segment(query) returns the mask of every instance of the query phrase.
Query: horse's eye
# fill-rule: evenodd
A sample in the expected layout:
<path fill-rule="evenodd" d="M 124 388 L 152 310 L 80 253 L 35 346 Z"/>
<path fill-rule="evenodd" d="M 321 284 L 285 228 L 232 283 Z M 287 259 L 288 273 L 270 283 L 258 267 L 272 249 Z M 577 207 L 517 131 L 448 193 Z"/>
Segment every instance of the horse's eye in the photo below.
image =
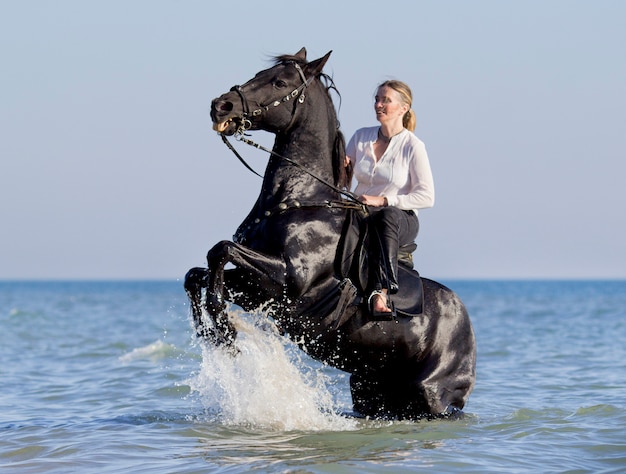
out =
<path fill-rule="evenodd" d="M 287 86 L 287 83 L 284 81 L 279 79 L 275 81 L 274 86 L 275 87 L 279 89 L 283 88 Z"/>

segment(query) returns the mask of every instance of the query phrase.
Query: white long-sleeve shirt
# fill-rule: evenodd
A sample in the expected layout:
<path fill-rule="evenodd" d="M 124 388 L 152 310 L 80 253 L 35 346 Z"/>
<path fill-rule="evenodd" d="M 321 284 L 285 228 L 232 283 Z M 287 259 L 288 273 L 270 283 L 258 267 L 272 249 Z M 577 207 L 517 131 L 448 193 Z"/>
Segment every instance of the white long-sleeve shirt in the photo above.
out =
<path fill-rule="evenodd" d="M 406 129 L 391 138 L 386 150 L 380 159 L 376 161 L 373 149 L 374 143 L 377 139 L 379 127 L 367 127 L 357 130 L 348 143 L 346 153 L 354 167 L 354 176 L 357 182 L 354 193 L 358 195 L 385 196 L 389 205 L 405 210 L 416 210 L 432 207 L 434 203 L 434 184 L 430 164 L 424 143 L 413 133 Z"/>

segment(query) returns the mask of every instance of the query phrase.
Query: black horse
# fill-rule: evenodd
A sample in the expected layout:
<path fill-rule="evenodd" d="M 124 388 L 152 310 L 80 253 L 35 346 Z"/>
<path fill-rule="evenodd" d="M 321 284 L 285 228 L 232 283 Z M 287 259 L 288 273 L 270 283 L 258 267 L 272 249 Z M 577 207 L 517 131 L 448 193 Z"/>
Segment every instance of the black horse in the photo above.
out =
<path fill-rule="evenodd" d="M 211 115 L 215 130 L 224 137 L 234 135 L 243 140 L 245 130 L 266 130 L 276 136 L 257 201 L 231 241 L 218 242 L 207 254 L 208 268 L 193 268 L 186 274 L 185 285 L 198 335 L 213 343 L 233 349 L 236 333 L 227 311 L 227 300 L 250 310 L 272 301 L 271 316 L 279 327 L 312 356 L 351 374 L 350 383 L 354 410 L 363 416 L 412 419 L 442 416 L 460 412 L 474 386 L 476 354 L 474 333 L 466 309 L 457 295 L 437 282 L 422 278 L 406 265 L 400 265 L 400 291 L 396 301 L 397 313 L 388 320 L 376 320 L 370 316 L 364 296 L 367 284 L 362 267 L 366 264 L 359 249 L 365 239 L 349 224 L 367 211 L 345 191 L 352 180 L 344 165 L 345 145 L 330 92 L 335 83 L 322 71 L 331 53 L 307 63 L 306 51 L 303 47 L 297 54 L 278 56 L 273 67 L 260 72 L 242 86 L 236 86 L 212 102 Z"/>

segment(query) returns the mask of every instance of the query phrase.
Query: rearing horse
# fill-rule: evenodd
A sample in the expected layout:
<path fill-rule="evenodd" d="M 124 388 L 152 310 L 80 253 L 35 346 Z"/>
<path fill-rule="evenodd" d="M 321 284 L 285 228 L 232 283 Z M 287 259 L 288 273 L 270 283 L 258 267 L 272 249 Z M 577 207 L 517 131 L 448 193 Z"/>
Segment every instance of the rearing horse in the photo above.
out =
<path fill-rule="evenodd" d="M 329 90 L 335 84 L 322 71 L 331 53 L 311 62 L 306 61 L 306 51 L 303 47 L 297 54 L 278 56 L 274 66 L 258 73 L 250 80 L 213 100 L 211 110 L 214 127 L 223 137 L 236 134 L 240 139 L 246 130 L 266 130 L 276 136 L 257 201 L 235 235 L 235 242 L 221 241 L 207 253 L 208 268 L 193 268 L 186 274 L 185 285 L 198 335 L 213 343 L 232 347 L 237 334 L 227 312 L 227 300 L 249 311 L 272 300 L 272 315 L 278 326 L 312 356 L 349 373 L 354 410 L 365 416 L 415 419 L 425 416 L 445 416 L 462 410 L 474 386 L 476 353 L 474 333 L 465 306 L 454 292 L 434 281 L 420 278 L 417 273 L 404 267 L 400 274 L 400 289 L 423 288 L 422 310 L 415 314 L 401 313 L 389 320 L 373 320 L 363 300 L 364 288 L 353 270 L 361 264 L 345 261 L 357 251 L 346 253 L 345 237 L 350 219 L 360 205 L 343 192 L 351 183 L 344 166 L 344 141 Z M 224 269 L 229 262 L 234 268 Z"/>

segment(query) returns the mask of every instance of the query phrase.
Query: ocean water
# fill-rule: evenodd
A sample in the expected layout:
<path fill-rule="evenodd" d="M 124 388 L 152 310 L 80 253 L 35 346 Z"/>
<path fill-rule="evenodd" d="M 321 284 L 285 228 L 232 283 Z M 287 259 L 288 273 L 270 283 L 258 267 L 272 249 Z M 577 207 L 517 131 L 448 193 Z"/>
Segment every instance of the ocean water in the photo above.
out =
<path fill-rule="evenodd" d="M 180 281 L 164 282 L 0 282 L 0 473 L 199 473 L 278 472 L 282 473 L 421 472 L 591 472 L 626 472 L 626 281 L 443 281 L 462 297 L 470 311 L 478 343 L 478 381 L 461 420 L 405 422 L 363 420 L 352 417 L 347 375 L 317 363 L 276 334 L 262 313 L 236 312 L 241 333 L 238 358 L 200 344 L 193 336 L 186 298 Z"/>

